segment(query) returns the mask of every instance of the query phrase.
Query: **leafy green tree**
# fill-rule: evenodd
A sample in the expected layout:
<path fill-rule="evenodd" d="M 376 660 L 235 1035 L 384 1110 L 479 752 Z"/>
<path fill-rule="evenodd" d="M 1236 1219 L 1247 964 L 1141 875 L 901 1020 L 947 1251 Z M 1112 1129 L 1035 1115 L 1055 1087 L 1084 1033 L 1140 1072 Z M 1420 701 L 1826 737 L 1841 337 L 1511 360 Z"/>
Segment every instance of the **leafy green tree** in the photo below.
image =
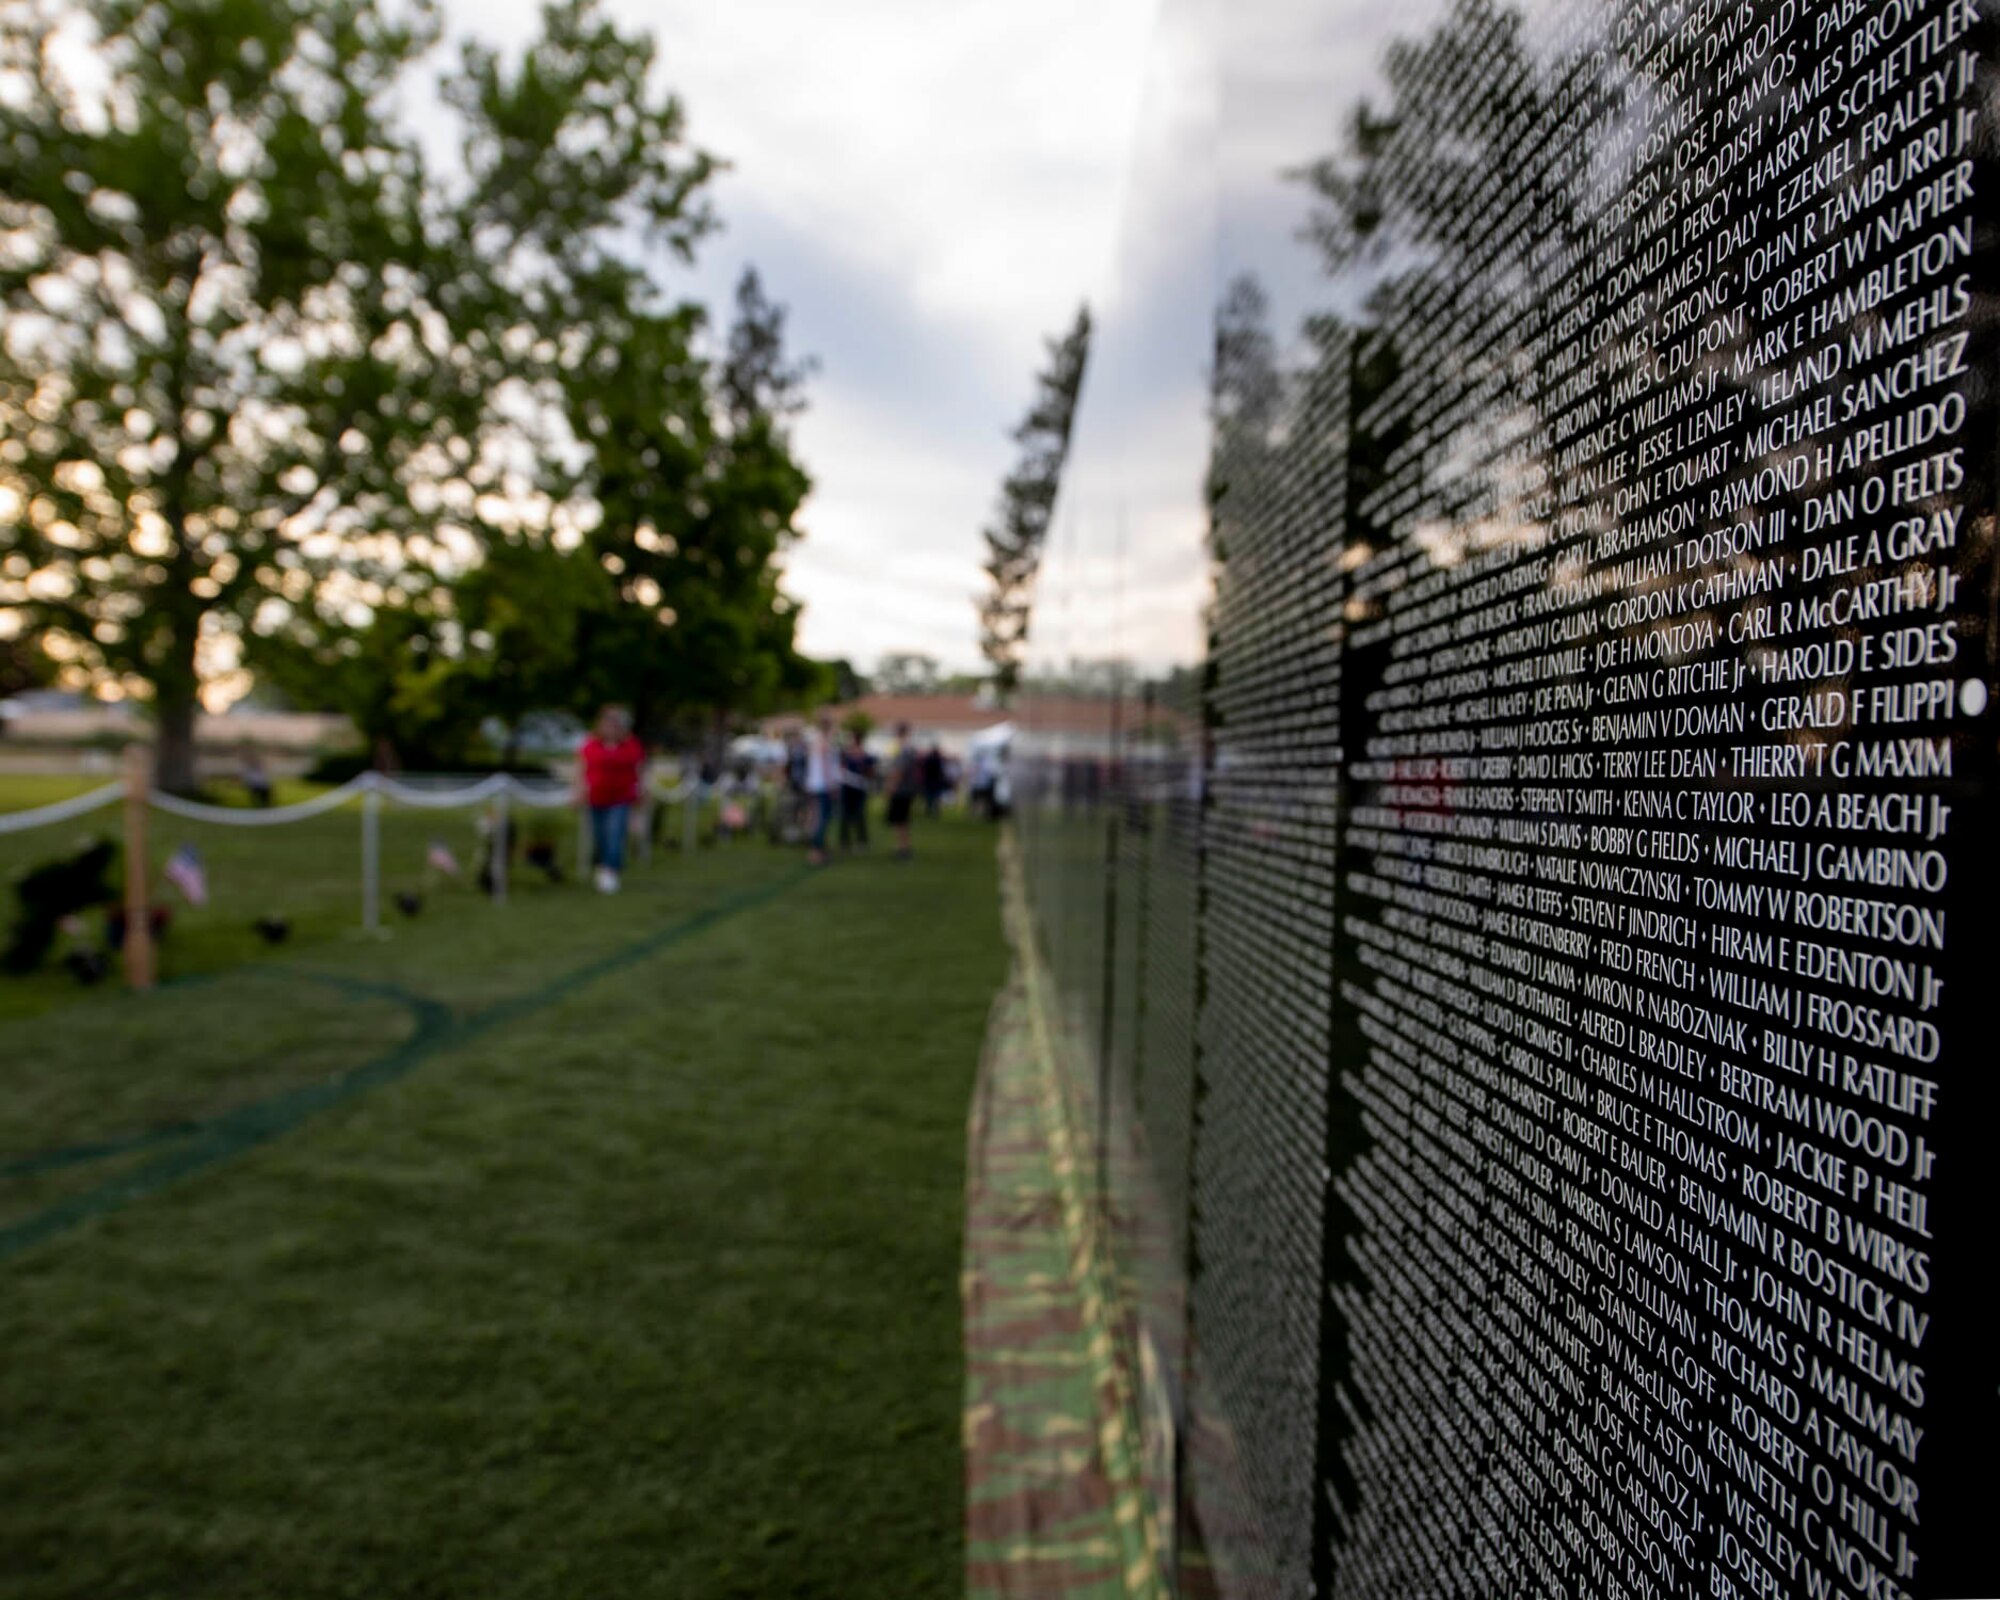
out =
<path fill-rule="evenodd" d="M 860 672 L 845 658 L 839 658 L 822 664 L 828 677 L 828 699 L 834 703 L 845 704 L 858 699 L 870 692 L 872 686 L 868 677 Z"/>
<path fill-rule="evenodd" d="M 239 645 L 252 667 L 305 703 L 338 705 L 407 760 L 455 759 L 483 718 L 615 698 L 637 701 L 653 718 L 751 707 L 820 681 L 793 646 L 794 611 L 775 574 L 809 484 L 785 437 L 806 369 L 785 358 L 782 313 L 747 276 L 725 351 L 705 359 L 701 308 L 669 299 L 653 266 L 661 253 L 686 260 L 715 223 L 705 193 L 718 162 L 688 143 L 682 104 L 655 83 L 655 41 L 612 25 L 598 0 L 551 0 L 537 42 L 518 59 L 469 44 L 444 90 L 462 125 L 462 161 L 452 176 L 429 174 L 388 109 L 409 67 L 437 33 L 429 0 L 0 0 L 0 529 L 0 613 L 65 644 L 64 658 L 155 702 L 161 782 L 190 784 L 193 715 L 203 668 Z M 72 13 L 92 27 L 89 87 L 64 75 L 51 39 Z"/>
<path fill-rule="evenodd" d="M 800 408 L 809 365 L 786 356 L 783 308 L 768 300 L 754 271 L 744 274 L 720 361 L 700 355 L 707 317 L 698 306 L 669 302 L 630 246 L 637 239 L 686 259 L 715 224 L 703 192 L 718 163 L 687 145 L 679 100 L 650 87 L 657 49 L 649 35 L 619 33 L 593 0 L 561 0 L 544 11 L 544 40 L 515 67 L 474 46 L 448 95 L 467 120 L 471 181 L 463 253 L 483 264 L 462 286 L 468 303 L 491 296 L 512 325 L 533 330 L 520 383 L 538 406 L 535 480 L 574 512 L 585 560 L 604 577 L 603 601 L 547 620 L 571 651 L 567 693 L 549 702 L 582 712 L 607 699 L 628 703 L 649 733 L 690 732 L 818 683 L 818 672 L 794 648 L 795 608 L 778 586 L 775 562 L 792 540 L 810 480 L 790 451 L 787 422 Z"/>
<path fill-rule="evenodd" d="M 825 674 L 796 650 L 796 607 L 779 586 L 778 560 L 799 535 L 796 519 L 811 482 L 790 448 L 788 421 L 802 406 L 801 388 L 811 366 L 785 355 L 784 309 L 768 299 L 754 270 L 740 280 L 723 359 L 714 371 L 664 366 L 661 352 L 625 365 L 633 381 L 578 400 L 611 416 L 611 425 L 592 429 L 588 490 L 602 517 L 587 542 L 615 581 L 618 603 L 609 614 L 590 619 L 579 647 L 579 663 L 595 697 L 632 705 L 643 729 L 717 742 L 731 719 L 825 692 Z M 646 387 L 671 371 L 683 390 L 676 396 L 651 396 Z"/>
<path fill-rule="evenodd" d="M 934 657 L 921 652 L 893 652 L 882 655 L 877 664 L 875 683 L 881 693 L 893 695 L 922 695 L 936 692 L 941 680 L 942 670 L 940 662 Z"/>
<path fill-rule="evenodd" d="M 518 539 L 490 543 L 483 560 L 451 587 L 451 602 L 457 649 L 436 654 L 426 668 L 440 725 L 471 730 L 492 719 L 504 728 L 503 764 L 512 764 L 523 720 L 532 712 L 549 709 L 584 710 L 576 668 L 577 643 L 590 622 L 611 608 L 614 590 L 609 575 L 584 552 L 559 550 L 547 542 Z"/>
<path fill-rule="evenodd" d="M 722 411 L 731 439 L 783 440 L 789 420 L 804 408 L 803 387 L 818 366 L 811 357 L 797 360 L 787 357 L 784 340 L 785 308 L 765 295 L 759 274 L 753 266 L 742 273 L 735 292 L 736 316 L 729 333 L 719 386 Z"/>
<path fill-rule="evenodd" d="M 470 757 L 478 725 L 459 704 L 439 692 L 450 656 L 445 640 L 451 628 L 443 613 L 443 590 L 437 590 L 407 605 L 379 609 L 362 621 L 279 633 L 258 642 L 256 678 L 301 707 L 344 714 L 354 723 L 370 756 L 391 765 L 422 769 L 450 769 L 464 764 Z"/>
<path fill-rule="evenodd" d="M 273 636 L 258 646 L 257 683 L 306 711 L 339 712 L 354 724 L 368 753 L 394 767 L 445 768 L 458 765 L 470 747 L 470 729 L 445 727 L 441 709 L 423 689 L 430 681 L 423 670 L 442 649 L 440 619 L 427 599 L 412 605 L 388 607 L 352 624 Z"/>
<path fill-rule="evenodd" d="M 981 649 L 1003 694 L 1016 686 L 1030 618 L 1033 587 L 1058 489 L 1088 354 L 1091 326 L 1088 308 L 1081 308 L 1068 333 L 1048 343 L 1048 366 L 1038 375 L 1034 401 L 1012 436 L 1021 449 L 1017 463 L 1002 484 L 996 517 L 986 530 L 988 591 L 980 603 Z"/>
<path fill-rule="evenodd" d="M 687 692 L 707 712 L 713 739 L 730 716 L 754 714 L 826 695 L 831 685 L 826 670 L 802 656 L 796 646 L 797 606 L 780 588 L 778 562 L 800 535 L 796 519 L 813 484 L 791 448 L 790 422 L 804 407 L 803 388 L 816 363 L 786 356 L 784 307 L 766 297 L 756 270 L 747 268 L 737 283 L 734 314 L 717 383 L 719 438 L 697 523 L 701 582 L 691 585 L 691 598 L 706 602 L 709 623 L 728 638 L 734 649 L 690 659 L 708 670 L 688 675 Z"/>
<path fill-rule="evenodd" d="M 426 0 L 10 0 L 0 14 L 0 456 L 0 605 L 54 639 L 90 674 L 151 697 L 157 719 L 160 781 L 183 790 L 193 782 L 193 725 L 204 655 L 269 608 L 283 615 L 325 592 L 347 607 L 366 606 L 411 577 L 399 541 L 414 530 L 409 489 L 418 476 L 478 489 L 460 440 L 479 415 L 478 388 L 453 361 L 424 211 L 425 176 L 415 147 L 393 127 L 388 104 L 406 69 L 437 30 Z M 91 72 L 66 72 L 57 28 L 80 21 Z"/>
<path fill-rule="evenodd" d="M 583 444 L 564 481 L 594 519 L 579 541 L 558 543 L 544 529 L 486 530 L 483 560 L 432 591 L 406 620 L 378 619 L 363 630 L 321 627 L 318 647 L 302 654 L 295 635 L 269 641 L 262 657 L 289 682 L 348 679 L 338 706 L 410 761 L 455 760 L 482 720 L 495 717 L 512 731 L 531 710 L 566 709 L 585 716 L 607 700 L 631 705 L 649 736 L 689 741 L 709 738 L 736 717 L 827 694 L 824 671 L 795 650 L 795 609 L 778 587 L 774 559 L 796 534 L 794 518 L 808 483 L 785 441 L 783 419 L 794 413 L 802 367 L 783 358 L 782 315 L 749 279 L 730 350 L 748 353 L 711 370 L 691 353 L 700 315 L 692 308 L 622 314 L 617 323 L 623 341 L 563 398 L 563 417 Z M 384 683 L 375 640 L 401 637 L 414 625 L 408 664 Z"/>
<path fill-rule="evenodd" d="M 680 100 L 654 84 L 657 46 L 644 32 L 620 32 L 595 0 L 559 0 L 544 7 L 541 39 L 515 63 L 474 42 L 445 91 L 465 123 L 466 192 L 453 198 L 450 255 L 459 265 L 447 295 L 469 350 L 503 376 L 506 425 L 487 434 L 501 495 L 472 503 L 469 529 L 484 555 L 452 573 L 443 602 L 453 624 L 421 672 L 429 703 L 449 726 L 497 716 L 511 731 L 534 709 L 588 710 L 602 699 L 627 700 L 645 716 L 675 654 L 682 602 L 669 595 L 680 553 L 694 547 L 716 440 L 708 366 L 694 348 L 706 318 L 698 306 L 667 301 L 637 245 L 686 260 L 715 223 L 703 192 L 718 162 L 688 145 Z"/>
<path fill-rule="evenodd" d="M 468 42 L 444 93 L 463 119 L 468 192 L 457 200 L 458 293 L 470 299 L 485 291 L 510 296 L 531 337 L 549 342 L 543 367 L 573 371 L 600 357 L 605 342 L 577 343 L 576 329 L 609 331 L 614 345 L 621 316 L 658 303 L 658 287 L 630 247 L 635 239 L 686 260 L 717 223 L 703 191 L 721 164 L 687 143 L 685 109 L 677 96 L 654 85 L 657 43 L 645 32 L 624 33 L 606 17 L 601 0 L 551 0 L 543 7 L 541 36 L 514 66 L 479 41 Z"/>
<path fill-rule="evenodd" d="M 9 638 L 0 638 L 0 700 L 26 691 L 48 687 L 56 681 L 57 667 L 35 639 L 17 635 Z"/>

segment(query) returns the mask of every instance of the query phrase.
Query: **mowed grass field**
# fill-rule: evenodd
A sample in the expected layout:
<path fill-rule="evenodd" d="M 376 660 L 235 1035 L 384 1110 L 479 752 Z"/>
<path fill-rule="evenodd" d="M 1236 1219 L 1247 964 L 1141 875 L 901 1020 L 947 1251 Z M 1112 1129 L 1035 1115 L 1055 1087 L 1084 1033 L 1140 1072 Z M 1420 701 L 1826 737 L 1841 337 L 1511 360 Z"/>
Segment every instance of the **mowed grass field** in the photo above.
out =
<path fill-rule="evenodd" d="M 860 857 L 818 873 L 762 842 L 657 859 L 612 900 L 521 878 L 504 908 L 445 889 L 380 942 L 352 938 L 355 819 L 338 815 L 299 828 L 201 837 L 217 894 L 168 938 L 165 987 L 148 997 L 26 980 L 0 1038 L 0 1594 L 16 1597 L 919 1596 L 961 1592 L 959 1259 L 965 1111 L 987 1008 L 1004 975 L 991 829 L 957 820 L 922 828 L 915 863 Z M 462 813 L 385 827 L 385 866 L 414 880 L 427 835 L 444 834 L 471 865 Z M 293 916 L 293 940 L 266 950 L 242 926 L 265 910 Z M 155 821 L 159 851 L 196 830 Z"/>

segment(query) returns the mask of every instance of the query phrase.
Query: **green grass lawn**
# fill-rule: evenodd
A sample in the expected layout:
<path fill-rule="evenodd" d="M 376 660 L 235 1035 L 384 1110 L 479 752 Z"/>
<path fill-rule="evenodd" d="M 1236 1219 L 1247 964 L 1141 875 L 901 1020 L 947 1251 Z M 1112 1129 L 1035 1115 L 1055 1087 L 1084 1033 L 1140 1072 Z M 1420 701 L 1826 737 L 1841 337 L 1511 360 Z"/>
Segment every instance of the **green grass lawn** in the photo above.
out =
<path fill-rule="evenodd" d="M 380 942 L 352 938 L 353 817 L 203 841 L 217 889 L 212 924 L 187 915 L 167 942 L 168 985 L 148 997 L 27 980 L 0 1043 L 0 1592 L 15 1597 L 924 1596 L 961 1591 L 959 1255 L 964 1115 L 986 1010 L 1004 972 L 991 829 L 952 821 L 923 830 L 914 864 L 864 857 L 817 874 L 761 843 L 658 859 L 613 900 L 524 881 L 505 908 L 446 890 Z M 384 856 L 413 877 L 428 833 L 466 826 L 449 813 L 402 822 Z M 238 936 L 266 899 L 299 930 L 275 952 Z"/>
<path fill-rule="evenodd" d="M 54 774 L 0 773 L 0 814 L 44 805 L 97 788 L 116 779 L 119 773 L 113 765 L 101 773 Z"/>

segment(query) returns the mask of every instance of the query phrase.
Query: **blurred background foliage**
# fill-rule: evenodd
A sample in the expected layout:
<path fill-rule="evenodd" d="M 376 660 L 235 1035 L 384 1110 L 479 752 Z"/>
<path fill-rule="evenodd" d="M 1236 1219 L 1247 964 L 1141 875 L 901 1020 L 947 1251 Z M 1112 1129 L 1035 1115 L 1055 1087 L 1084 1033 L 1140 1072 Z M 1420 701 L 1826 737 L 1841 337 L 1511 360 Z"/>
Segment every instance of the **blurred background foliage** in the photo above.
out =
<path fill-rule="evenodd" d="M 658 83 L 653 39 L 614 26 L 596 0 L 557 0 L 544 8 L 539 41 L 516 60 L 471 43 L 443 75 L 443 101 L 457 121 L 458 160 L 433 164 L 399 113 L 441 30 L 431 0 L 0 0 L 0 633 L 8 682 L 61 681 L 151 703 L 162 783 L 192 787 L 194 717 L 204 690 L 254 681 L 297 708 L 345 711 L 382 758 L 417 766 L 459 757 L 496 725 L 508 750 L 529 715 L 626 701 L 651 736 L 711 740 L 735 719 L 827 693 L 833 674 L 800 656 L 778 566 L 811 483 L 788 438 L 810 367 L 785 350 L 783 310 L 747 271 L 726 329 L 670 290 L 667 272 L 718 225 L 707 195 L 719 162 L 690 142 L 682 103 Z"/>

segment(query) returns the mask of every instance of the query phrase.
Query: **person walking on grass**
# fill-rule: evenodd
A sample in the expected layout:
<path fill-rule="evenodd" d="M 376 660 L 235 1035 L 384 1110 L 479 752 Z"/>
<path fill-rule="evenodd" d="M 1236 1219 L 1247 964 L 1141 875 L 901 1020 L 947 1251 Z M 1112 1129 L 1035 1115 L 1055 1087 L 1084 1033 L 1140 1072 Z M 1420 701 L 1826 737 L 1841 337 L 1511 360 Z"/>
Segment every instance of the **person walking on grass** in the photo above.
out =
<path fill-rule="evenodd" d="M 831 715 L 822 712 L 806 735 L 803 782 L 811 828 L 809 858 L 814 865 L 825 865 L 827 860 L 827 836 L 840 783 L 840 761 L 834 738 Z"/>
<path fill-rule="evenodd" d="M 579 747 L 576 803 L 588 808 L 595 861 L 595 888 L 602 894 L 619 890 L 632 809 L 639 801 L 647 756 L 645 748 L 633 732 L 631 716 L 623 707 L 607 706 L 600 713 L 593 732 Z"/>
<path fill-rule="evenodd" d="M 867 751 L 864 734 L 857 728 L 851 730 L 848 744 L 843 748 L 840 758 L 840 846 L 844 852 L 857 844 L 864 850 L 869 847 L 867 809 L 875 761 Z"/>
<path fill-rule="evenodd" d="M 924 758 L 911 738 L 909 724 L 903 723 L 897 727 L 898 745 L 890 770 L 887 821 L 897 837 L 897 860 L 908 860 L 912 857 L 911 818 L 913 809 L 924 788 Z"/>
<path fill-rule="evenodd" d="M 254 806 L 267 809 L 272 804 L 273 792 L 272 780 L 259 752 L 253 747 L 246 746 L 243 751 L 238 775 Z"/>

